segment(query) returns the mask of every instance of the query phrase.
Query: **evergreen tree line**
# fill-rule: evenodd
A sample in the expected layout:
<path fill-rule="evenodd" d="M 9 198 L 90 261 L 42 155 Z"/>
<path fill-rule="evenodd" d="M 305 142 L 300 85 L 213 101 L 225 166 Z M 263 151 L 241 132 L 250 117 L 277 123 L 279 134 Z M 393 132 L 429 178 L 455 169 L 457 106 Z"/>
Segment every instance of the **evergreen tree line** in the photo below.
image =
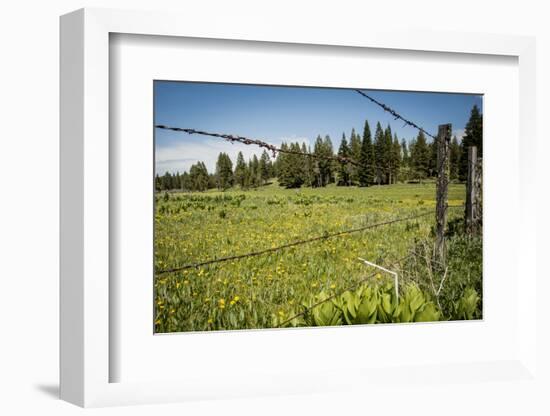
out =
<path fill-rule="evenodd" d="M 231 159 L 228 154 L 222 152 L 218 156 L 215 173 L 209 173 L 204 162 L 198 162 L 190 167 L 189 172 L 172 174 L 168 172 L 161 176 L 157 174 L 155 178 L 155 189 L 158 191 L 173 190 L 194 191 L 203 191 L 216 188 L 220 190 L 225 190 L 233 186 L 237 185 L 244 189 L 256 187 L 266 184 L 269 179 L 275 176 L 274 173 L 273 163 L 268 153 L 264 150 L 260 158 L 255 155 L 246 163 L 242 152 L 239 152 L 237 158 L 234 169 Z"/>
<path fill-rule="evenodd" d="M 341 186 L 358 186 L 385 185 L 400 182 L 414 182 L 437 177 L 437 143 L 433 140 L 428 141 L 425 135 L 421 132 L 407 144 L 404 138 L 400 141 L 389 125 L 385 129 L 377 121 L 373 136 L 367 119 L 361 135 L 352 129 L 349 139 L 343 134 L 339 149 L 335 152 L 331 139 L 328 135 L 323 138 L 319 135 L 316 139 L 312 150 L 304 143 L 282 143 L 281 149 L 301 153 L 296 154 L 280 152 L 273 163 L 265 149 L 259 160 L 255 154 L 247 163 L 240 151 L 234 167 L 230 157 L 224 153 L 219 153 L 215 174 L 209 174 L 204 164 L 199 162 L 191 167 L 189 173 L 171 175 L 170 173 L 156 177 L 156 190 L 180 189 L 194 191 L 202 191 L 213 188 L 224 190 L 236 185 L 244 189 L 261 186 L 270 179 L 276 177 L 280 185 L 287 188 L 312 187 L 323 187 L 331 183 Z M 465 181 L 467 176 L 467 163 L 468 146 L 478 146 L 478 156 L 482 157 L 482 115 L 475 105 L 471 111 L 470 118 L 465 128 L 465 133 L 460 144 L 455 136 L 450 142 L 450 179 L 456 181 Z M 329 160 L 336 155 L 356 160 L 358 165 Z"/>
<path fill-rule="evenodd" d="M 368 120 L 365 120 L 362 136 L 353 129 L 348 139 L 344 132 L 336 154 L 333 148 L 331 138 L 318 136 L 312 149 L 298 143 L 283 143 L 282 149 L 307 153 L 314 157 L 281 153 L 280 152 L 274 164 L 279 184 L 288 188 L 295 188 L 303 186 L 322 187 L 330 183 L 340 186 L 365 186 L 393 184 L 399 182 L 421 181 L 437 176 L 437 143 L 433 140 L 428 141 L 424 133 L 419 132 L 417 136 L 407 144 L 404 138 L 400 141 L 389 125 L 384 129 L 378 121 L 372 135 Z M 467 176 L 467 153 L 470 146 L 478 146 L 478 153 L 482 158 L 482 116 L 478 107 L 473 106 L 461 144 L 454 136 L 450 144 L 450 179 L 456 181 L 465 181 Z M 354 159 L 359 165 L 323 159 L 325 157 L 332 157 L 336 155 Z"/>

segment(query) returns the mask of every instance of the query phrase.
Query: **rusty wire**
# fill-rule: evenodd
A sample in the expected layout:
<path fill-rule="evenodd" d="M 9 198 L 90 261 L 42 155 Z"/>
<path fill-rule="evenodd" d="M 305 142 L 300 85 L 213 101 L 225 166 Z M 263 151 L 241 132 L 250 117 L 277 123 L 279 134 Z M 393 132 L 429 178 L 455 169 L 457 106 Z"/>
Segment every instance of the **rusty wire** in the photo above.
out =
<path fill-rule="evenodd" d="M 418 130 L 435 140 L 437 140 L 437 137 L 433 135 L 428 132 L 423 128 L 419 126 L 415 123 L 405 118 L 388 106 L 378 101 L 362 91 L 357 88 L 355 91 L 375 104 L 381 107 L 385 111 L 391 114 L 396 120 L 398 119 L 402 121 L 406 124 Z"/>
<path fill-rule="evenodd" d="M 237 142 L 247 145 L 253 144 L 270 151 L 274 158 L 277 153 L 283 153 L 304 156 L 316 159 L 329 160 L 333 160 L 341 163 L 361 166 L 360 163 L 351 158 L 338 155 L 329 156 L 317 155 L 317 154 L 291 150 L 289 149 L 283 149 L 274 145 L 258 139 L 254 139 L 242 136 L 229 134 L 215 133 L 189 128 L 185 128 L 161 125 L 155 125 L 157 129 L 169 130 L 177 132 L 181 132 L 189 134 L 189 135 L 196 134 L 220 138 L 222 138 L 232 143 Z"/>
<path fill-rule="evenodd" d="M 279 246 L 243 254 L 208 260 L 201 262 L 189 264 L 183 266 L 162 270 L 156 272 L 157 275 L 177 272 L 183 270 L 190 269 L 217 263 L 257 256 L 296 246 L 347 234 L 354 233 L 387 225 L 419 218 L 433 214 L 432 212 L 428 212 L 417 215 L 401 218 L 369 225 L 352 229 L 341 231 L 334 233 L 328 233 L 307 239 L 297 241 Z"/>

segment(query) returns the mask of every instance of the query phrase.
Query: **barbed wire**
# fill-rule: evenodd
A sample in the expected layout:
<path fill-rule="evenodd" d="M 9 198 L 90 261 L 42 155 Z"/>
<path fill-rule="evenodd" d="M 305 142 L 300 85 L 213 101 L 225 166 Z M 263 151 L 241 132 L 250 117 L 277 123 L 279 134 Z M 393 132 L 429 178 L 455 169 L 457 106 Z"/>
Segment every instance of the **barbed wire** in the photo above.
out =
<path fill-rule="evenodd" d="M 243 136 L 223 133 L 208 132 L 203 130 L 170 126 L 160 124 L 154 126 L 159 129 L 185 133 L 190 135 L 196 134 L 225 139 L 231 143 L 237 142 L 249 145 L 253 144 L 270 151 L 274 157 L 279 153 L 303 156 L 320 160 L 331 160 L 360 167 L 371 167 L 378 171 L 387 172 L 394 172 L 397 168 L 375 165 L 365 164 L 346 156 L 336 155 L 321 155 L 313 153 L 284 149 L 259 139 L 255 139 Z M 422 132 L 426 135 L 437 141 L 438 137 L 433 135 L 417 124 L 405 118 L 390 107 L 372 97 L 359 89 L 355 89 L 357 93 L 379 106 L 385 111 L 391 114 L 396 119 L 402 120 L 406 124 Z"/>
<path fill-rule="evenodd" d="M 399 168 L 395 167 L 380 166 L 375 164 L 365 164 L 350 157 L 346 157 L 338 155 L 324 155 L 308 152 L 297 151 L 288 149 L 284 149 L 259 139 L 248 138 L 248 137 L 222 133 L 217 133 L 194 129 L 162 125 L 155 125 L 155 128 L 172 131 L 186 133 L 190 135 L 196 134 L 225 139 L 230 142 L 238 142 L 247 145 L 256 145 L 271 151 L 273 156 L 275 157 L 277 153 L 297 155 L 319 160 L 330 160 L 359 167 L 369 167 L 378 172 L 394 172 Z"/>
<path fill-rule="evenodd" d="M 364 226 L 334 233 L 328 233 L 307 239 L 297 241 L 279 246 L 257 251 L 251 252 L 244 254 L 236 255 L 203 261 L 169 269 L 161 270 L 156 272 L 157 275 L 172 273 L 180 271 L 204 266 L 217 263 L 257 256 L 296 246 L 304 244 L 348 234 L 354 233 L 396 223 L 415 219 L 434 214 L 430 211 L 422 214 L 392 220 Z"/>
<path fill-rule="evenodd" d="M 396 119 L 402 120 L 405 124 L 415 128 L 435 140 L 437 140 L 437 137 L 428 132 L 423 128 L 419 126 L 415 123 L 405 118 L 388 106 L 378 101 L 372 97 L 357 88 L 355 91 L 375 104 L 381 107 L 385 111 L 389 113 Z"/>
<path fill-rule="evenodd" d="M 157 271 L 154 273 L 158 275 L 177 272 L 180 271 L 204 266 L 216 263 L 242 259 L 261 255 L 304 244 L 343 235 L 363 231 L 369 229 L 415 219 L 434 214 L 431 212 L 427 212 L 419 215 L 391 220 L 389 221 L 373 224 L 357 228 L 342 231 L 330 234 L 326 233 L 320 236 L 314 237 L 309 239 L 301 240 L 275 247 L 243 254 L 207 260 L 206 261 L 189 264 L 183 266 Z M 464 205 L 447 205 L 447 208 L 464 208 Z"/>
<path fill-rule="evenodd" d="M 332 160 L 340 163 L 352 165 L 358 167 L 371 167 L 375 172 L 394 173 L 400 168 L 395 166 L 391 167 L 381 166 L 374 164 L 364 164 L 355 160 L 352 158 L 338 155 L 326 156 L 308 152 L 295 151 L 286 149 L 279 148 L 273 145 L 258 139 L 247 138 L 247 137 L 228 134 L 216 133 L 209 132 L 188 128 L 184 128 L 161 125 L 154 126 L 159 129 L 168 130 L 190 134 L 196 134 L 222 138 L 232 142 L 236 141 L 247 145 L 254 144 L 271 151 L 274 155 L 277 153 L 283 153 L 302 156 L 320 160 Z"/>
<path fill-rule="evenodd" d="M 238 142 L 247 145 L 253 144 L 271 151 L 274 158 L 277 153 L 283 153 L 310 157 L 315 159 L 332 160 L 345 164 L 349 164 L 357 166 L 361 166 L 361 163 L 358 162 L 351 158 L 338 155 L 326 156 L 313 153 L 290 150 L 291 149 L 283 149 L 274 145 L 258 139 L 254 139 L 237 135 L 210 132 L 194 129 L 160 125 L 156 125 L 155 128 L 186 133 L 190 135 L 196 134 L 220 138 L 222 138 L 230 142 Z"/>
<path fill-rule="evenodd" d="M 355 289 L 362 284 L 366 282 L 370 279 L 377 275 L 380 272 L 374 272 L 347 287 L 308 307 L 306 307 L 300 312 L 296 314 L 277 325 L 278 328 L 282 327 L 290 322 L 295 319 L 308 313 L 317 307 L 340 296 L 344 293 Z M 413 256 L 412 254 L 408 254 L 408 255 L 396 260 L 390 264 L 384 267 L 392 268 Z"/>

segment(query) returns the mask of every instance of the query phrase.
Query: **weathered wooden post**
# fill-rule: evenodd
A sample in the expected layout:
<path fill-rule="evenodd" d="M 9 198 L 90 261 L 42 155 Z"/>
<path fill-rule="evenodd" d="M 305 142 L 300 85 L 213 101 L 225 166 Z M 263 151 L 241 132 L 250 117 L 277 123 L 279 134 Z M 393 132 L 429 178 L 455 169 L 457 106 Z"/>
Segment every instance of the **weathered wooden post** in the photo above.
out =
<path fill-rule="evenodd" d="M 451 138 L 452 124 L 439 125 L 437 140 L 437 167 L 438 171 L 436 193 L 436 234 L 435 251 L 436 259 L 443 267 L 446 263 L 446 253 L 445 232 L 447 221 L 448 190 L 449 176 L 449 146 Z"/>
<path fill-rule="evenodd" d="M 481 179 L 480 164 L 477 155 L 477 146 L 472 146 L 468 148 L 468 160 L 466 196 L 465 219 L 465 227 L 467 234 L 474 235 L 478 233 L 480 228 L 481 206 Z"/>

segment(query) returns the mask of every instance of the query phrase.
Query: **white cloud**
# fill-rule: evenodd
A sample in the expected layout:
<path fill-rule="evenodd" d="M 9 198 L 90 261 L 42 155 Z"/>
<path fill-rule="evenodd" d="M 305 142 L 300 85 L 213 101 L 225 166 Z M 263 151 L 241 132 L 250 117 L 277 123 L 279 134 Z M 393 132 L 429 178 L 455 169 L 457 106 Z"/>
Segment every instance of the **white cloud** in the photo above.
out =
<path fill-rule="evenodd" d="M 453 131 L 452 135 L 456 137 L 459 143 L 461 142 L 465 134 L 465 130 L 463 129 L 458 129 Z"/>
<path fill-rule="evenodd" d="M 231 143 L 221 140 L 205 138 L 203 141 L 180 141 L 171 146 L 158 147 L 155 152 L 155 165 L 156 171 L 160 176 L 166 172 L 180 172 L 189 171 L 191 166 L 199 161 L 204 162 L 210 174 L 215 171 L 215 165 L 220 152 L 226 152 L 234 163 L 240 150 L 243 154 L 245 160 L 251 159 L 255 153 L 259 158 L 264 150 L 254 145 L 246 145 L 239 143 Z M 313 142 L 307 138 L 300 138 L 293 136 L 269 142 L 279 147 L 283 141 L 290 142 L 305 142 L 307 146 L 312 146 Z"/>

